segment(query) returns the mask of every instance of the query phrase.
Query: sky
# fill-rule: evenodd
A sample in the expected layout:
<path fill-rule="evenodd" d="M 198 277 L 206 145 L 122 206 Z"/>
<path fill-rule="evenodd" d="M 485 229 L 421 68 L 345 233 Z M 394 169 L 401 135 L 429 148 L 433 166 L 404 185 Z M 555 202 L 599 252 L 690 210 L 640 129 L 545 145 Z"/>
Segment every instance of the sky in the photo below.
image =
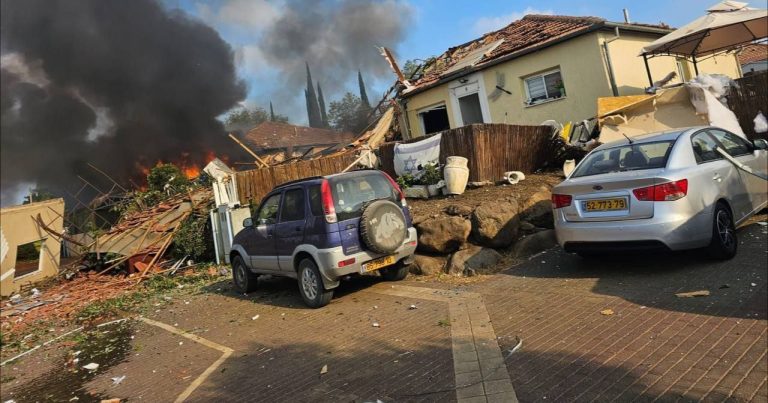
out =
<path fill-rule="evenodd" d="M 584 1 L 562 0 L 543 1 L 475 0 L 382 0 L 375 4 L 391 6 L 391 10 L 402 14 L 382 17 L 400 23 L 403 28 L 402 34 L 384 45 L 393 49 L 400 65 L 409 59 L 421 59 L 440 54 L 450 47 L 458 45 L 478 37 L 484 33 L 498 29 L 527 14 L 547 14 L 601 17 L 611 21 L 623 21 L 622 8 L 628 8 L 631 22 L 654 23 L 665 23 L 677 28 L 704 14 L 706 9 L 716 3 L 716 0 L 647 0 L 642 2 L 625 0 L 606 0 Z M 278 65 L 265 56 L 260 45 L 265 30 L 290 7 L 311 7 L 339 3 L 355 3 L 355 0 L 329 0 L 316 3 L 287 0 L 162 0 L 169 9 L 177 8 L 212 25 L 236 51 L 240 75 L 248 85 L 248 98 L 244 104 L 268 108 L 270 100 L 275 103 L 275 112 L 289 116 L 293 123 L 306 124 L 306 114 L 302 89 L 286 85 L 283 75 L 284 65 Z M 342 96 L 345 90 L 357 93 L 356 75 L 345 71 L 344 78 L 327 74 L 315 65 L 312 72 L 322 80 L 327 103 Z M 394 77 L 386 68 L 363 72 L 371 101 L 375 102 L 392 83 Z M 334 20 L 336 30 L 346 20 Z M 370 45 L 371 56 L 377 51 Z M 751 6 L 761 7 L 753 0 Z M 382 57 L 381 66 L 387 66 Z M 312 60 L 305 60 L 312 66 Z"/>

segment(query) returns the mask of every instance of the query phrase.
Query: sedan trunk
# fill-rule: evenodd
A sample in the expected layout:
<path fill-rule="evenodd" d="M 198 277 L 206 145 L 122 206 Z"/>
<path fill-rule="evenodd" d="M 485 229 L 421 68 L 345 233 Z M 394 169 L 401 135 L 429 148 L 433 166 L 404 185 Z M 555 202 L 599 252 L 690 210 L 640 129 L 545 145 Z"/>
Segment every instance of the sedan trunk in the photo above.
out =
<path fill-rule="evenodd" d="M 664 169 L 647 170 L 629 171 L 587 176 L 568 179 L 554 189 L 552 193 L 572 196 L 571 204 L 560 209 L 566 220 L 571 222 L 594 221 L 612 221 L 641 219 L 654 217 L 654 201 L 640 201 L 633 194 L 634 189 L 652 186 L 667 180 L 657 177 L 663 173 Z"/>

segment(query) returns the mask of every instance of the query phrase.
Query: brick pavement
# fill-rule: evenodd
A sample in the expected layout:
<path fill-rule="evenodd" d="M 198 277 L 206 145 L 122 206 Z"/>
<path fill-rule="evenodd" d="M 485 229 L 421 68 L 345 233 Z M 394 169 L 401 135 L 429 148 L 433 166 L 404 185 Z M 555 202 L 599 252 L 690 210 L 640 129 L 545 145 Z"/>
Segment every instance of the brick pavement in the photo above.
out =
<path fill-rule="evenodd" d="M 556 401 L 723 401 L 768 401 L 766 352 L 768 343 L 766 314 L 768 310 L 766 232 L 763 227 L 752 226 L 740 231 L 742 249 L 734 260 L 727 262 L 712 262 L 698 252 L 611 257 L 595 261 L 586 261 L 555 249 L 469 289 L 483 295 L 503 351 L 514 347 L 514 337 L 521 337 L 524 347 L 510 356 L 506 363 L 516 392 L 521 401 L 545 400 Z M 697 298 L 677 298 L 674 293 L 708 289 L 712 296 Z M 600 315 L 602 309 L 613 309 L 614 315 Z"/>

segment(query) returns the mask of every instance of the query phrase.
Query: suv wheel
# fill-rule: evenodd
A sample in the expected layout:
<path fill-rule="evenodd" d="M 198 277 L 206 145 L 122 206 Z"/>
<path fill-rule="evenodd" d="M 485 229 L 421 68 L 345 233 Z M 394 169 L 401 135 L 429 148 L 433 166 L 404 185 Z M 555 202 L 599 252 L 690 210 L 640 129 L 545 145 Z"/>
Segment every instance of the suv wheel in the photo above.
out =
<path fill-rule="evenodd" d="M 298 268 L 298 284 L 301 295 L 306 305 L 312 308 L 318 308 L 327 305 L 333 297 L 333 290 L 324 290 L 321 276 L 316 264 L 313 260 L 306 258 L 300 261 Z"/>
<path fill-rule="evenodd" d="M 388 281 L 399 281 L 405 279 L 410 268 L 401 261 L 394 265 L 380 270 L 380 273 L 383 278 Z"/>
<path fill-rule="evenodd" d="M 258 280 L 258 275 L 251 272 L 245 265 L 241 257 L 236 255 L 232 262 L 233 282 L 237 290 L 242 293 L 248 293 L 254 291 L 256 288 Z"/>
<path fill-rule="evenodd" d="M 718 202 L 715 208 L 713 217 L 713 222 L 712 239 L 708 248 L 711 256 L 716 259 L 725 260 L 733 258 L 737 251 L 738 241 L 732 216 L 730 211 L 724 203 Z"/>

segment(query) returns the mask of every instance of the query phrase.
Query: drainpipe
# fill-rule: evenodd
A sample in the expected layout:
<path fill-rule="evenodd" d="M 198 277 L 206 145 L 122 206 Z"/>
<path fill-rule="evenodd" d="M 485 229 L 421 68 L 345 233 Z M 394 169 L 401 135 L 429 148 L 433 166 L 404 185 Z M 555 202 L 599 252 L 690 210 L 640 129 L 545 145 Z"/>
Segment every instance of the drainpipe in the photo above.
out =
<path fill-rule="evenodd" d="M 618 89 L 615 78 L 614 71 L 611 60 L 609 51 L 608 44 L 618 39 L 619 39 L 619 28 L 618 25 L 615 29 L 615 36 L 612 38 L 604 40 L 602 45 L 604 50 L 605 57 L 608 70 L 609 78 L 612 90 L 613 96 L 618 96 L 619 94 Z"/>

